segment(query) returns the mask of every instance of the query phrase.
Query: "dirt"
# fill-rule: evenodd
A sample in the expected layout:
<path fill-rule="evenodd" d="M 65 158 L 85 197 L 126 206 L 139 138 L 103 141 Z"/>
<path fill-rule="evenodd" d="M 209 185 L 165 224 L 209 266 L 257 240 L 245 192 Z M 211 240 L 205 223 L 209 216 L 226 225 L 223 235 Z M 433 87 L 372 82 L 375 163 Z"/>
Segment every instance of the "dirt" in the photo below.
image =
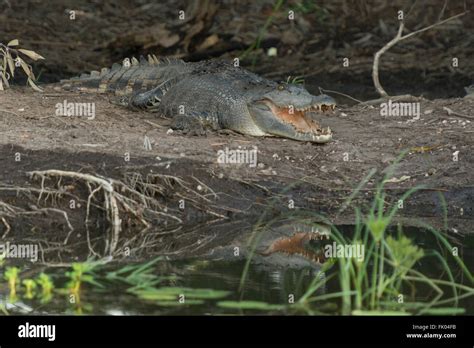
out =
<path fill-rule="evenodd" d="M 471 233 L 474 215 L 473 166 L 474 159 L 473 122 L 462 116 L 449 115 L 445 108 L 462 115 L 473 115 L 474 100 L 469 98 L 428 101 L 421 101 L 421 117 L 381 116 L 380 106 L 339 107 L 332 115 L 321 115 L 321 123 L 334 131 L 334 141 L 320 145 L 279 138 L 262 138 L 231 134 L 210 133 L 206 136 L 189 136 L 169 129 L 169 121 L 145 112 L 136 112 L 110 104 L 106 97 L 95 95 L 83 95 L 59 92 L 49 87 L 42 94 L 23 88 L 14 88 L 0 94 L 0 134 L 1 158 L 0 181 L 1 187 L 0 201 L 32 211 L 45 207 L 66 209 L 75 230 L 67 245 L 81 244 L 85 254 L 87 250 L 84 239 L 84 209 L 69 210 L 63 196 L 57 201 L 33 194 L 28 196 L 11 187 L 41 189 L 41 181 L 27 176 L 28 171 L 53 169 L 86 173 L 122 180 L 130 173 L 159 173 L 181 178 L 197 191 L 209 199 L 182 209 L 178 208 L 180 199 L 179 190 L 169 192 L 161 201 L 184 221 L 182 225 L 201 229 L 182 238 L 186 229 L 165 241 L 158 250 L 169 253 L 197 242 L 212 230 L 210 224 L 217 221 L 217 231 L 229 231 L 229 226 L 239 221 L 246 221 L 245 227 L 238 225 L 233 230 L 233 236 L 241 229 L 248 229 L 266 210 L 270 217 L 303 209 L 325 214 L 335 224 L 350 224 L 354 222 L 353 206 L 365 206 L 371 202 L 376 186 L 386 170 L 405 149 L 409 151 L 397 165 L 393 177 L 401 182 L 386 183 L 387 204 L 396 202 L 407 189 L 423 185 L 422 189 L 404 203 L 400 216 L 405 225 L 416 225 L 420 220 L 441 228 L 444 223 L 440 194 L 446 199 L 450 233 Z M 48 242 L 60 243 L 68 233 L 67 225 L 60 215 L 51 213 L 48 218 L 29 222 L 12 219 L 8 224 L 14 227 L 7 237 L 31 239 L 41 231 L 53 236 Z M 90 120 L 82 116 L 56 116 L 56 103 L 71 102 L 90 102 L 95 104 L 96 116 Z M 257 149 L 257 164 L 218 164 L 218 150 Z M 343 213 L 338 212 L 349 195 L 368 174 L 372 168 L 378 170 Z M 92 237 L 100 239 L 106 224 L 103 214 L 96 213 L 97 227 Z M 131 238 L 140 228 L 135 224 L 130 224 L 124 237 Z M 78 184 L 71 192 L 86 199 L 85 187 Z M 70 183 L 65 177 L 64 183 L 56 185 L 54 180 L 47 181 L 51 188 Z M 216 238 L 206 246 L 218 245 L 224 238 Z M 144 146 L 145 136 L 150 140 L 151 149 Z M 0 236 L 6 232 L 6 226 L 0 223 Z M 293 200 L 295 209 L 289 209 Z"/>

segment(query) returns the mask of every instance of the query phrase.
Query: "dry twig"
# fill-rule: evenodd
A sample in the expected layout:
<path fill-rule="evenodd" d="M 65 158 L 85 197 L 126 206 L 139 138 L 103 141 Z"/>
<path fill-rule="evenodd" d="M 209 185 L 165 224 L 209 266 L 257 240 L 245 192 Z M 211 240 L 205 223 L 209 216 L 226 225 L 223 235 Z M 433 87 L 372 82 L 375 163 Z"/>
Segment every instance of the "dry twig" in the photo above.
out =
<path fill-rule="evenodd" d="M 470 11 L 466 11 L 456 15 L 443 20 L 424 28 L 415 31 L 405 35 L 403 35 L 404 25 L 403 21 L 400 22 L 400 25 L 396 36 L 383 47 L 375 53 L 372 72 L 372 76 L 375 87 L 377 91 L 382 98 L 388 98 L 389 96 L 387 92 L 382 88 L 379 78 L 379 65 L 380 57 L 388 50 L 392 47 L 399 42 L 407 39 L 413 36 L 428 30 L 452 20 L 462 16 Z"/>

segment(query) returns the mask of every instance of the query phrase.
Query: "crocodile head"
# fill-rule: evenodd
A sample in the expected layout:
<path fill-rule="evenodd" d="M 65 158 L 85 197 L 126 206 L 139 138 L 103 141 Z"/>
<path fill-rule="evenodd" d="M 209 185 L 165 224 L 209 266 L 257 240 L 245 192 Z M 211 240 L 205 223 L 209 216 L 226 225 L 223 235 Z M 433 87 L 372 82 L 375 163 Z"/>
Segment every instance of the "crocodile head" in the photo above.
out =
<path fill-rule="evenodd" d="M 252 264 L 262 269 L 275 270 L 289 269 L 296 270 L 310 269 L 317 270 L 327 261 L 325 249 L 328 245 L 332 245 L 331 226 L 321 223 L 314 223 L 310 225 L 295 223 L 291 221 L 282 221 L 255 232 L 252 227 L 244 222 L 234 223 L 230 226 L 226 223 L 219 234 L 223 236 L 227 235 L 228 239 L 211 248 L 206 253 L 208 258 L 216 260 L 251 260 Z"/>
<path fill-rule="evenodd" d="M 273 230 L 262 238 L 257 249 L 257 254 L 264 258 L 260 261 L 274 265 L 282 265 L 286 267 L 297 268 L 309 267 L 313 269 L 326 261 L 324 250 L 325 245 L 330 243 L 330 231 L 328 226 L 323 225 L 319 225 L 315 228 L 309 228 L 305 226 L 293 228 L 293 232 L 287 225 Z"/>
<path fill-rule="evenodd" d="M 323 113 L 335 110 L 335 100 L 326 95 L 313 96 L 307 90 L 300 86 L 291 84 L 279 83 L 281 84 L 273 83 L 266 86 L 264 90 L 256 94 L 247 105 L 250 114 L 257 127 L 267 135 L 279 136 L 289 138 L 300 141 L 306 141 L 318 143 L 326 143 L 332 139 L 332 133 L 329 127 L 323 129 L 316 120 L 317 115 Z"/>

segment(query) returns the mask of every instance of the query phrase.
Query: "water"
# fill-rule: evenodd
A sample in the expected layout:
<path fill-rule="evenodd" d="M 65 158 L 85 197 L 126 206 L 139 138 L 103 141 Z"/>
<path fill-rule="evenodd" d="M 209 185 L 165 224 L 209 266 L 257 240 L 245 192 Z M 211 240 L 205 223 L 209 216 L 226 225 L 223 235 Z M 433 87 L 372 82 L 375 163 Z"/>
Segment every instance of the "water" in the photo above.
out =
<path fill-rule="evenodd" d="M 144 300 L 127 291 L 128 285 L 118 282 L 110 282 L 105 279 L 107 272 L 124 266 L 110 263 L 96 272 L 96 281 L 106 286 L 101 288 L 86 284 L 82 285 L 80 305 L 69 302 L 69 294 L 55 294 L 50 303 L 42 303 L 38 300 L 28 300 L 23 297 L 14 302 L 8 301 L 8 288 L 6 282 L 1 282 L 0 293 L 0 301 L 11 314 L 97 314 L 120 315 L 197 315 L 220 314 L 308 314 L 304 311 L 295 310 L 290 306 L 282 310 L 271 308 L 241 310 L 219 306 L 219 301 L 256 301 L 276 305 L 288 305 L 292 298 L 297 299 L 303 295 L 314 277 L 328 279 L 315 295 L 339 291 L 337 277 L 329 277 L 336 269 L 323 274 L 317 269 L 272 269 L 251 264 L 248 273 L 243 291 L 238 291 L 246 260 L 234 261 L 208 261 L 195 259 L 177 261 L 158 261 L 153 267 L 153 273 L 157 276 L 173 276 L 173 279 L 164 280 L 160 286 L 202 289 L 227 290 L 229 295 L 216 299 L 205 299 L 199 304 L 193 304 L 186 297 L 183 304 L 173 301 Z M 463 237 L 459 253 L 472 273 L 474 262 L 474 236 Z M 405 230 L 405 234 L 415 241 L 416 245 L 428 249 L 435 247 L 435 243 L 426 232 L 414 228 Z M 425 257 L 420 265 L 420 270 L 429 276 L 438 279 L 444 272 L 435 257 Z M 338 314 L 340 310 L 339 300 L 327 300 L 313 308 L 313 314 Z M 65 284 L 67 280 L 64 268 L 51 268 L 46 272 L 51 275 L 56 284 Z M 424 285 L 416 288 L 416 299 L 427 301 L 433 298 L 433 291 Z M 474 296 L 461 300 L 459 307 L 465 308 L 467 314 L 474 315 Z M 450 262 L 456 282 L 470 285 L 454 263 Z M 41 270 L 29 269 L 27 273 L 37 273 Z M 340 228 L 350 230 L 350 226 Z"/>

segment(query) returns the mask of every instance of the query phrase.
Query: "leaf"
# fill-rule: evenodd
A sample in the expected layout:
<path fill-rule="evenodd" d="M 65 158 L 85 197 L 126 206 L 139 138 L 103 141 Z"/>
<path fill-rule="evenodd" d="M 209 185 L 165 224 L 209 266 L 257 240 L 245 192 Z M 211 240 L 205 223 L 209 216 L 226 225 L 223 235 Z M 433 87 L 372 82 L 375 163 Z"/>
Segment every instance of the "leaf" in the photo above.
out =
<path fill-rule="evenodd" d="M 266 310 L 280 310 L 284 309 L 284 306 L 275 304 L 270 304 L 265 302 L 255 301 L 221 301 L 217 303 L 218 306 L 223 308 L 240 309 L 245 309 Z"/>
<path fill-rule="evenodd" d="M 178 288 L 180 287 L 163 287 L 161 288 L 145 290 L 137 290 L 133 292 L 141 298 L 151 300 L 169 300 L 176 299 L 178 296 L 183 295 L 188 299 L 190 298 L 195 299 L 215 299 L 225 297 L 229 294 L 229 291 L 208 289 Z"/>
<path fill-rule="evenodd" d="M 43 92 L 43 89 L 42 89 L 35 84 L 31 78 L 28 78 L 28 82 L 32 88 L 36 91 L 41 92 Z"/>
<path fill-rule="evenodd" d="M 411 315 L 410 313 L 401 311 L 380 310 L 354 310 L 353 312 L 352 310 L 352 315 L 363 316 L 376 316 L 374 315 L 381 316 L 407 316 Z"/>
<path fill-rule="evenodd" d="M 176 301 L 159 301 L 155 303 L 160 306 L 171 307 L 176 307 L 186 305 L 200 305 L 204 304 L 204 301 L 202 300 L 196 300 L 190 299 L 192 300 L 186 300 L 185 303 L 181 303 Z"/>
<path fill-rule="evenodd" d="M 14 39 L 10 41 L 10 42 L 6 45 L 10 47 L 19 45 L 19 41 L 18 39 Z"/>
<path fill-rule="evenodd" d="M 5 75 L 4 73 L 0 73 L 1 78 L 3 81 L 7 89 L 8 87 L 9 89 L 9 84 L 8 80 Z"/>
<path fill-rule="evenodd" d="M 19 61 L 22 68 L 28 77 L 31 78 L 32 76 L 32 75 L 31 71 L 29 67 L 25 62 L 24 60 L 19 57 L 16 59 Z"/>
<path fill-rule="evenodd" d="M 412 177 L 405 175 L 404 175 L 399 178 L 395 178 L 395 177 L 385 180 L 384 183 L 396 183 L 404 181 L 409 179 Z"/>
<path fill-rule="evenodd" d="M 41 59 L 45 59 L 45 58 L 33 51 L 24 49 L 18 49 L 18 51 L 24 54 L 30 58 L 36 61 L 36 60 Z"/>
<path fill-rule="evenodd" d="M 0 72 L 6 72 L 7 66 L 7 55 L 3 55 L 3 62 L 1 62 L 0 67 Z"/>
<path fill-rule="evenodd" d="M 441 307 L 439 308 L 432 308 L 427 310 L 423 312 L 423 314 L 432 315 L 457 315 L 466 313 L 464 308 L 446 307 Z"/>
<path fill-rule="evenodd" d="M 0 45 L 0 56 L 3 56 L 4 61 L 3 67 L 0 67 L 1 68 L 2 68 L 2 70 L 5 66 L 6 57 L 8 56 L 7 50 L 6 52 Z"/>
<path fill-rule="evenodd" d="M 14 63 L 13 59 L 9 53 L 7 56 L 6 54 L 6 58 L 11 74 L 11 76 L 14 77 L 15 64 Z"/>

